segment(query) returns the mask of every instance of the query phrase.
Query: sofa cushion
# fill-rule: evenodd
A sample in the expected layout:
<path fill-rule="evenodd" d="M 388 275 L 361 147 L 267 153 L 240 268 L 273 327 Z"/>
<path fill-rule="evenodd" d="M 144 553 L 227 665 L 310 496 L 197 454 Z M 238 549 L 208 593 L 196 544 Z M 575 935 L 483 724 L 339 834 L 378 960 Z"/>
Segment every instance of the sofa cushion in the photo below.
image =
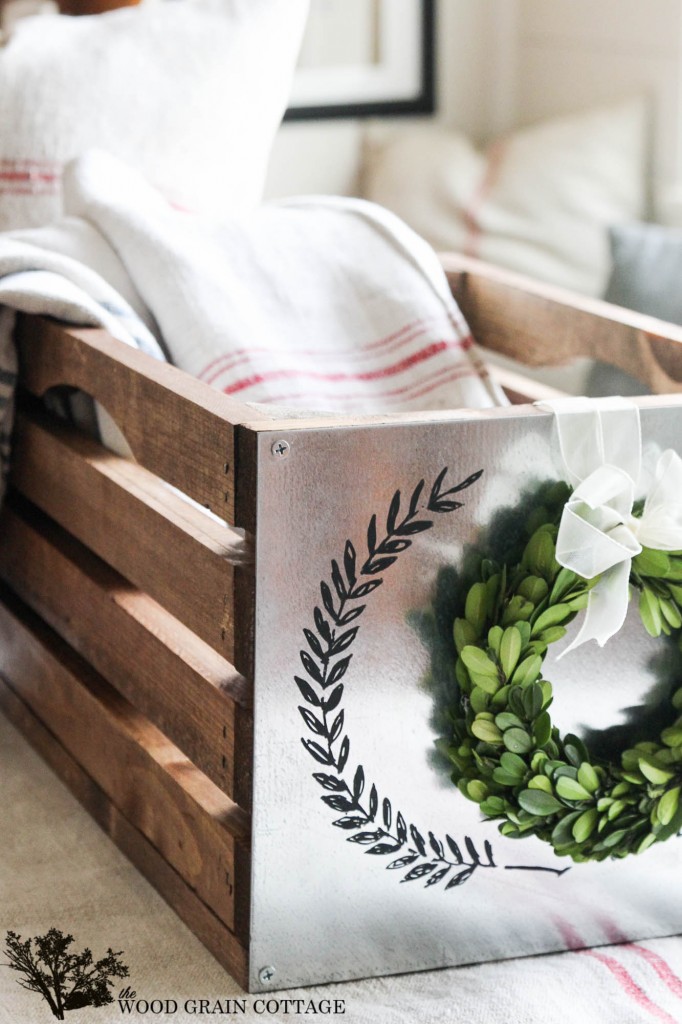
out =
<path fill-rule="evenodd" d="M 674 323 L 682 324 L 682 230 L 654 224 L 636 222 L 612 227 L 610 234 L 612 261 L 612 270 L 604 296 L 607 301 Z"/>
<path fill-rule="evenodd" d="M 103 148 L 136 166 L 177 205 L 218 214 L 258 203 L 271 144 L 285 107 L 309 0 L 177 0 L 121 9 L 93 17 L 74 18 L 54 13 L 19 20 L 0 54 L 0 230 L 35 226 L 55 220 L 60 214 L 60 178 L 64 164 L 91 147 Z"/>
<path fill-rule="evenodd" d="M 459 251 L 541 279 L 596 296 L 602 295 L 609 271 L 608 226 L 641 217 L 644 203 L 645 106 L 636 99 L 617 106 L 559 118 L 519 130 L 481 150 L 460 132 L 433 125 L 387 132 L 378 127 L 370 129 L 366 138 L 362 172 L 363 194 L 395 211 L 438 249 Z"/>

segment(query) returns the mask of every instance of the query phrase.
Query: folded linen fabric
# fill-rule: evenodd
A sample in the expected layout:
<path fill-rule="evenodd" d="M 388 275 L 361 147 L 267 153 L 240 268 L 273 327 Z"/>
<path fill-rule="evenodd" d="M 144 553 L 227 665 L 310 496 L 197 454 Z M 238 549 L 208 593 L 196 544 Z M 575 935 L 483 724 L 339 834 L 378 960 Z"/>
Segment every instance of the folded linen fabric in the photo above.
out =
<path fill-rule="evenodd" d="M 9 462 L 10 438 L 17 367 L 12 337 L 16 312 L 44 314 L 81 326 L 101 326 L 122 341 L 161 359 L 165 358 L 163 351 L 152 331 L 153 324 L 117 256 L 95 229 L 74 219 L 67 219 L 54 228 L 37 229 L 0 237 L 0 494 L 1 498 Z M 115 282 L 120 290 L 112 286 L 102 275 Z"/>
<path fill-rule="evenodd" d="M 16 376 L 10 309 L 46 314 L 81 325 L 100 325 L 124 341 L 163 359 L 156 330 L 174 364 L 245 402 L 278 404 L 297 410 L 368 413 L 459 407 L 487 407 L 503 401 L 487 375 L 434 253 L 396 217 L 364 201 L 318 198 L 271 205 L 238 219 L 215 222 L 174 209 L 134 171 L 106 154 L 94 153 L 76 161 L 67 172 L 65 202 L 72 215 L 54 225 L 0 236 L 0 395 L 0 443 L 5 470 L 8 458 L 13 386 Z"/>
<path fill-rule="evenodd" d="M 239 218 L 216 222 L 172 208 L 138 173 L 107 154 L 94 151 L 72 164 L 65 177 L 65 204 L 67 211 L 92 223 L 116 250 L 158 323 L 174 364 L 241 400 L 336 412 L 365 413 L 494 405 L 501 400 L 474 349 L 469 331 L 450 293 L 439 262 L 430 248 L 395 216 L 366 201 L 327 197 L 307 198 L 266 205 Z"/>
<path fill-rule="evenodd" d="M 308 0 L 176 0 L 172 3 L 144 2 L 132 10 L 124 6 L 87 18 L 58 14 L 53 3 L 37 17 L 19 17 L 0 49 L 0 230 L 42 226 L 60 216 L 62 168 L 70 160 L 96 146 L 110 150 L 137 167 L 177 202 L 225 212 L 255 206 L 260 201 L 270 148 L 285 107 L 308 8 Z"/>

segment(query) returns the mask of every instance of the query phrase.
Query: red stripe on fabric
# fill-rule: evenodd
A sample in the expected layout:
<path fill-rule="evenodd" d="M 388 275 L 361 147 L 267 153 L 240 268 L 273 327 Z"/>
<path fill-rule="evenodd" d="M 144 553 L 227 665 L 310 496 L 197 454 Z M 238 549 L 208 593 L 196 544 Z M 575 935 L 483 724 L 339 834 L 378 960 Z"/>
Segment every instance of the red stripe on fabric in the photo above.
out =
<path fill-rule="evenodd" d="M 15 192 L 19 194 L 31 194 L 48 186 L 57 187 L 61 174 L 61 167 L 58 163 L 21 158 L 23 159 L 6 159 L 0 160 L 0 183 L 4 194 Z"/>
<path fill-rule="evenodd" d="M 558 917 L 554 917 L 553 921 L 560 932 L 568 948 L 578 954 L 588 956 L 603 964 L 616 980 L 629 997 L 649 1013 L 668 1024 L 679 1024 L 670 1014 L 651 1000 L 630 974 L 624 965 L 614 958 L 595 949 L 585 948 L 585 942 L 570 923 Z"/>
<path fill-rule="evenodd" d="M 34 175 L 14 173 L 10 174 L 4 174 L 0 171 L 0 182 L 9 184 L 36 185 L 57 185 L 57 179 L 48 175 Z"/>
<path fill-rule="evenodd" d="M 271 350 L 264 348 L 255 349 L 251 347 L 244 347 L 233 350 L 230 354 L 225 355 L 221 355 L 210 361 L 199 376 L 199 379 L 204 379 L 204 375 L 210 372 L 216 364 L 221 362 L 226 358 L 237 356 L 247 355 L 255 351 L 262 352 L 266 352 Z M 388 336 L 370 344 L 367 348 L 383 344 L 419 326 L 424 321 L 416 319 L 413 323 L 406 325 L 399 330 Z M 292 354 L 301 355 L 318 355 L 317 351 L 301 350 L 297 350 Z"/>
<path fill-rule="evenodd" d="M 357 392 L 344 395 L 315 392 L 315 398 L 317 402 L 327 401 L 333 403 L 363 402 L 370 398 L 374 400 L 382 400 L 401 399 L 408 401 L 421 397 L 442 384 L 469 377 L 478 377 L 477 373 L 469 367 L 446 367 L 440 369 L 430 376 L 412 383 L 405 387 L 378 393 L 361 394 Z M 272 403 L 283 403 L 299 399 L 310 401 L 310 395 L 305 392 L 291 392 L 256 400 Z"/>
<path fill-rule="evenodd" d="M 59 193 L 59 189 L 57 185 L 53 188 L 42 188 L 22 186 L 8 187 L 0 186 L 0 195 L 15 195 L 38 196 L 53 196 Z"/>
<path fill-rule="evenodd" d="M 184 215 L 193 215 L 197 212 L 189 207 L 185 206 L 179 202 L 166 197 L 166 200 L 168 204 L 174 211 Z M 158 191 L 163 195 L 163 190 L 157 186 Z"/>
<path fill-rule="evenodd" d="M 508 144 L 507 139 L 498 139 L 488 149 L 486 155 L 486 165 L 479 183 L 463 212 L 463 219 L 468 234 L 463 246 L 463 253 L 470 257 L 477 257 L 482 233 L 479 217 L 484 203 L 489 196 L 498 178 Z"/>
<path fill-rule="evenodd" d="M 445 375 L 439 380 L 435 380 L 427 386 L 419 390 L 414 392 L 409 396 L 409 400 L 413 400 L 424 396 L 444 384 L 468 378 L 479 378 L 475 370 L 468 368 L 453 369 L 451 373 Z"/>
<path fill-rule="evenodd" d="M 579 952 L 592 957 L 602 963 L 610 972 L 628 995 L 644 1009 L 654 1016 L 668 1024 L 680 1024 L 670 1014 L 651 1000 L 635 981 L 624 966 L 614 958 L 593 949 L 586 949 Z"/>
<path fill-rule="evenodd" d="M 274 380 L 293 378 L 305 378 L 310 380 L 336 382 L 351 380 L 369 381 L 378 380 L 401 373 L 437 356 L 449 349 L 456 347 L 464 349 L 472 344 L 471 338 L 455 342 L 451 340 L 432 342 L 431 344 L 394 364 L 364 373 L 342 373 L 328 374 L 311 371 L 287 370 L 277 370 L 266 373 L 257 373 L 228 385 L 222 389 L 223 393 L 230 395 L 259 384 Z"/>
<path fill-rule="evenodd" d="M 443 312 L 429 317 L 419 319 L 412 322 L 384 337 L 376 340 L 365 346 L 365 351 L 374 350 L 392 342 L 398 340 L 404 341 L 404 335 L 415 331 L 415 337 L 420 334 L 430 325 L 439 320 L 444 316 L 449 323 L 453 323 L 451 314 L 445 309 Z"/>
<path fill-rule="evenodd" d="M 636 943 L 625 943 L 624 947 L 628 949 L 649 963 L 658 976 L 677 997 L 682 999 L 682 979 L 676 974 L 668 963 L 656 952 Z"/>
<path fill-rule="evenodd" d="M 57 174 L 49 172 L 21 171 L 16 170 L 6 171 L 0 169 L 0 180 L 5 181 L 35 181 L 54 182 L 59 178 Z"/>
<path fill-rule="evenodd" d="M 552 920 L 559 931 L 568 950 L 579 951 L 584 949 L 585 945 L 584 941 L 570 923 L 557 916 L 553 916 Z"/>
<path fill-rule="evenodd" d="M 275 355 L 270 347 L 258 347 L 240 350 L 241 354 L 232 353 L 224 355 L 222 364 L 216 367 L 208 375 L 205 370 L 198 377 L 211 385 L 218 387 L 220 378 L 230 374 L 238 365 L 253 362 L 253 355 L 270 356 Z M 315 350 L 288 349 L 285 354 L 288 361 L 298 358 L 313 359 L 318 362 L 339 361 L 355 364 L 377 359 L 377 353 L 364 348 L 351 352 L 322 352 Z M 427 328 L 420 328 L 400 339 L 394 340 L 384 345 L 383 357 L 387 357 L 390 354 L 410 345 L 426 333 Z M 447 340 L 451 349 L 460 348 L 465 351 L 470 343 L 468 337 L 460 336 Z"/>
<path fill-rule="evenodd" d="M 55 173 L 59 171 L 61 165 L 57 162 L 44 160 L 34 160 L 26 158 L 16 159 L 11 159 L 5 158 L 0 160 L 0 169 L 27 170 L 35 169 Z"/>
<path fill-rule="evenodd" d="M 373 343 L 354 352 L 341 354 L 332 352 L 323 352 L 312 349 L 287 349 L 286 354 L 287 358 L 313 358 L 317 359 L 326 357 L 335 359 L 344 358 L 358 359 L 368 355 L 373 356 L 369 349 L 374 349 L 380 345 L 385 346 L 388 351 L 394 350 L 410 343 L 425 333 L 426 327 L 420 327 L 404 337 L 396 339 L 392 337 L 386 339 L 382 339 L 380 343 Z M 234 350 L 212 361 L 202 372 L 198 377 L 211 385 L 222 375 L 241 362 L 249 361 L 254 354 L 275 355 L 271 348 L 260 346 Z M 209 373 L 211 366 L 214 371 Z"/>
<path fill-rule="evenodd" d="M 659 977 L 678 998 L 682 998 L 682 980 L 662 957 L 654 951 L 637 943 L 630 942 L 614 922 L 607 918 L 600 918 L 599 922 L 605 933 L 611 941 L 619 943 L 649 963 Z"/>
<path fill-rule="evenodd" d="M 425 333 L 427 326 L 431 325 L 444 317 L 461 336 L 462 332 L 460 325 L 455 324 L 452 315 L 446 311 L 442 314 L 415 321 L 388 335 L 359 348 L 356 353 L 351 353 L 354 358 L 363 356 L 385 347 L 401 347 Z M 255 353 L 264 354 L 272 354 L 272 349 L 264 346 L 254 347 L 250 346 L 234 349 L 210 361 L 199 374 L 199 378 L 211 384 L 228 367 L 225 363 L 231 360 L 238 361 Z M 314 349 L 289 349 L 286 355 L 316 358 L 328 356 L 338 358 L 338 353 L 329 353 Z M 221 371 L 209 377 L 219 365 Z"/>

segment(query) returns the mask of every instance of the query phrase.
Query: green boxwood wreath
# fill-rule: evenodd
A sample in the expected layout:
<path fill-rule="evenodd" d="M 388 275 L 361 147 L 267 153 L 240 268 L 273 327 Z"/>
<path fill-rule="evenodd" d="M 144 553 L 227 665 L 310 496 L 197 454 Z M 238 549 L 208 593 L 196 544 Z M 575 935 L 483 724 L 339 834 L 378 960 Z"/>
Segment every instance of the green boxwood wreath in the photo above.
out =
<path fill-rule="evenodd" d="M 500 821 L 499 832 L 513 839 L 533 835 L 550 844 L 558 856 L 570 856 L 575 862 L 596 861 L 637 853 L 678 833 L 682 825 L 682 714 L 660 733 L 660 740 L 638 742 L 622 752 L 618 763 L 592 757 L 578 736 L 561 736 L 551 719 L 552 683 L 543 678 L 543 662 L 550 645 L 565 636 L 566 625 L 585 607 L 593 584 L 556 563 L 555 546 L 562 510 L 570 492 L 566 484 L 545 485 L 526 524 L 527 543 L 519 559 L 502 564 L 483 557 L 476 581 L 467 590 L 463 616 L 454 620 L 458 701 L 449 711 L 453 732 L 438 745 L 454 767 L 452 777 L 463 795 L 479 804 L 486 817 Z M 672 634 L 678 639 L 682 621 L 682 553 L 645 549 L 633 560 L 630 583 L 638 594 L 642 624 L 651 635 Z M 682 712 L 681 687 L 671 695 L 673 710 Z"/>

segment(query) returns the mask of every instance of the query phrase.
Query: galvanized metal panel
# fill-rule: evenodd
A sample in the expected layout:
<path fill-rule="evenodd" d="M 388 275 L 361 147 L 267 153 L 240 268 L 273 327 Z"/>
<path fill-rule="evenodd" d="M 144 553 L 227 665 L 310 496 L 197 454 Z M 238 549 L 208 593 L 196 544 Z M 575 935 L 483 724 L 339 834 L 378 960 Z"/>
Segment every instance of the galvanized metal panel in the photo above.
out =
<path fill-rule="evenodd" d="M 431 656 L 413 623 L 432 604 L 438 572 L 460 567 L 466 551 L 502 508 L 516 506 L 523 492 L 547 478 L 562 478 L 551 414 L 506 412 L 440 422 L 291 430 L 282 437 L 290 446 L 283 458 L 272 450 L 280 435 L 264 432 L 259 437 L 255 702 L 255 766 L 251 962 L 252 988 L 259 990 L 394 973 L 552 951 L 578 940 L 587 945 L 682 931 L 682 895 L 679 887 L 680 845 L 674 840 L 624 861 L 574 866 L 536 839 L 508 840 L 454 789 L 434 754 L 436 696 L 429 682 Z M 312 776 L 338 773 L 317 762 L 301 741 L 317 741 L 297 709 L 306 705 L 293 678 L 298 676 L 327 698 L 303 665 L 300 651 L 312 652 L 302 630 L 319 635 L 313 611 L 323 607 L 320 585 L 324 580 L 333 595 L 332 559 L 342 566 L 346 541 L 351 540 L 360 566 L 367 555 L 367 534 L 374 515 L 381 540 L 395 490 L 401 490 L 401 519 L 420 480 L 426 481 L 419 505 L 445 466 L 450 487 L 483 470 L 482 476 L 459 494 L 463 508 L 432 516 L 433 528 L 409 537 L 412 541 L 378 577 L 384 582 L 361 600 L 346 601 L 343 609 L 365 608 L 344 630 L 356 629 L 343 656 L 351 655 L 339 704 L 327 717 L 330 724 L 342 710 L 344 717 L 332 750 L 336 758 L 346 736 L 349 754 L 338 785 L 352 790 L 361 765 L 364 787 L 358 803 L 375 821 L 346 830 L 332 823 L 361 813 L 334 809 L 320 798 L 333 795 Z M 552 648 L 545 673 L 557 686 L 553 717 L 562 732 L 606 728 L 649 699 L 658 684 L 663 642 L 647 639 L 635 613 L 605 651 L 583 647 L 556 664 Z M 682 432 L 682 408 L 643 411 L 644 438 L 675 448 Z M 411 867 L 438 861 L 438 866 L 419 880 L 403 881 Z M 348 840 L 363 830 L 386 833 L 367 845 Z M 386 868 L 410 851 L 417 855 L 405 868 Z M 425 885 L 447 862 L 452 865 L 440 882 Z M 394 852 L 367 854 L 378 842 L 397 848 Z M 471 864 L 473 870 L 455 887 L 445 886 Z M 409 826 L 414 825 L 427 846 L 423 855 Z M 463 862 L 460 866 L 446 834 L 458 844 Z"/>

